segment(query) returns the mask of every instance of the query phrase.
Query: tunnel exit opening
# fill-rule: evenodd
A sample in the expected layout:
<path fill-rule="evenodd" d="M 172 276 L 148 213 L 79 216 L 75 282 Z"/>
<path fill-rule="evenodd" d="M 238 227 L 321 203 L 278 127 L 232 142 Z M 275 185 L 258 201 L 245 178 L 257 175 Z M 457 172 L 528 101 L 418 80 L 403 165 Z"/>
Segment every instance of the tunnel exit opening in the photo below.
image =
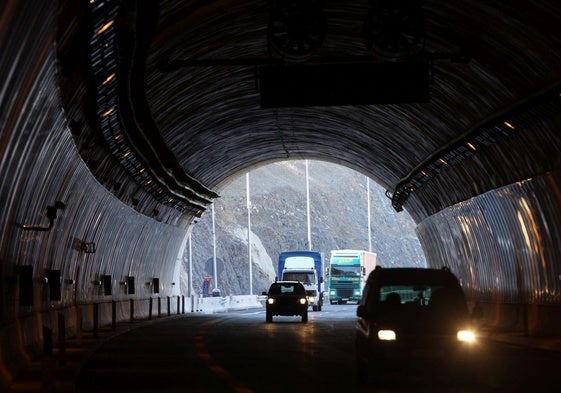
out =
<path fill-rule="evenodd" d="M 337 249 L 361 249 L 377 253 L 379 263 L 385 266 L 426 266 L 426 261 L 415 231 L 415 223 L 407 213 L 396 214 L 380 186 L 355 170 L 339 165 L 322 161 L 290 160 L 262 166 L 249 172 L 249 189 L 246 180 L 245 172 L 222 187 L 221 198 L 214 201 L 214 231 L 211 214 L 204 214 L 193 227 L 190 233 L 191 247 L 185 250 L 181 281 L 183 293 L 201 294 L 206 277 L 213 277 L 213 284 L 222 290 L 222 296 L 264 292 L 275 278 L 279 254 L 283 251 L 313 249 L 322 253 L 328 261 L 330 251 Z M 214 257 L 222 262 L 220 274 L 215 278 L 209 264 Z M 249 287 L 249 257 L 251 261 L 253 288 Z M 248 215 L 251 215 L 251 231 L 248 236 Z M 192 277 L 192 292 L 188 291 L 190 273 Z M 248 253 L 248 237 L 251 241 L 251 258 Z M 191 274 L 187 262 L 191 259 Z M 250 200 L 248 204 L 248 189 Z"/>

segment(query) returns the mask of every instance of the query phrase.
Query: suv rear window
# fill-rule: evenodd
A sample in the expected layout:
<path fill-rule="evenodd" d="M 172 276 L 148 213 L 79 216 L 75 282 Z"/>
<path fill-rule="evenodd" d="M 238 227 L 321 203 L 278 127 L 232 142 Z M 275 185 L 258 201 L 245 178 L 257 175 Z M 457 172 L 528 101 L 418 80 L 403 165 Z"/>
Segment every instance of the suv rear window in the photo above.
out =
<path fill-rule="evenodd" d="M 432 300 L 434 293 L 438 297 L 439 292 L 446 291 L 448 287 L 437 285 L 390 285 L 388 286 L 381 286 L 378 300 L 383 302 L 390 301 L 397 301 L 401 304 L 415 303 L 420 306 L 426 306 L 430 303 L 435 302 Z M 448 292 L 452 291 L 450 288 Z"/>
<path fill-rule="evenodd" d="M 304 287 L 300 284 L 295 284 L 291 283 L 283 284 L 275 284 L 271 285 L 269 292 L 270 295 L 291 294 L 305 296 L 305 291 Z"/>
<path fill-rule="evenodd" d="M 422 269 L 393 268 L 389 269 L 376 269 L 365 290 L 367 312 L 375 315 L 393 318 L 399 316 L 399 319 L 405 320 L 409 318 L 413 320 L 434 320 L 444 318 L 453 319 L 464 319 L 468 312 L 466 301 L 462 290 L 456 278 L 449 271 L 429 269 Z"/>

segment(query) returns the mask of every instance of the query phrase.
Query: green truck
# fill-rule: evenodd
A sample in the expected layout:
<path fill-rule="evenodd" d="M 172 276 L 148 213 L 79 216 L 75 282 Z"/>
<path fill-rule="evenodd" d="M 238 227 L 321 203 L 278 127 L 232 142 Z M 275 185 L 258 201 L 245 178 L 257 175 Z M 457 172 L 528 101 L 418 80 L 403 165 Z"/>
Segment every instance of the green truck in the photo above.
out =
<path fill-rule="evenodd" d="M 369 273 L 376 267 L 376 254 L 368 251 L 360 250 L 332 250 L 331 253 L 329 266 L 326 273 L 328 279 L 329 293 L 329 300 L 331 304 L 345 304 L 348 302 L 354 302 L 359 303 L 362 297 L 362 291 Z"/>

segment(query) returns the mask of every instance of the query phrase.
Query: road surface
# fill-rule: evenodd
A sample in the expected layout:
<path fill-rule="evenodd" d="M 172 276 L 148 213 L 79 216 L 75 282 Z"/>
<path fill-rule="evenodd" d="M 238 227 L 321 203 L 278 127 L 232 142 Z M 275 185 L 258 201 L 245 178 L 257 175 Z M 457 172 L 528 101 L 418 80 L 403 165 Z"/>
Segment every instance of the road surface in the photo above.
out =
<path fill-rule="evenodd" d="M 382 392 L 453 392 L 502 393 L 525 392 L 538 393 L 561 392 L 561 354 L 484 340 L 479 343 L 478 378 L 471 383 L 458 383 L 443 376 L 424 376 L 404 369 L 388 375 L 383 385 L 378 387 L 362 386 L 357 382 L 354 353 L 355 305 L 324 305 L 322 312 L 309 312 L 309 323 L 301 323 L 300 317 L 274 317 L 273 323 L 266 323 L 264 310 L 250 310 L 208 315 L 198 313 L 160 321 L 133 329 L 106 342 L 87 360 L 77 378 L 76 393 L 139 392 L 192 392 L 281 393 Z"/>

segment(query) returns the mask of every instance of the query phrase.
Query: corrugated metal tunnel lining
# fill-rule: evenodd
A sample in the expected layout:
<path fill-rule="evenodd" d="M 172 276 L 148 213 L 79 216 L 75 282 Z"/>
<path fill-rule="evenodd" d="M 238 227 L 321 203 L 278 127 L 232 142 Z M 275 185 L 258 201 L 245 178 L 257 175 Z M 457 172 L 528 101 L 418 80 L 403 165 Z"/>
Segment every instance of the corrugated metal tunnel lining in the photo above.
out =
<path fill-rule="evenodd" d="M 554 4 L 530 3 L 495 9 L 484 3 L 466 2 L 457 7 L 428 1 L 421 3 L 423 28 L 418 34 L 424 45 L 410 58 L 397 51 L 393 56 L 370 48 L 364 35 L 369 13 L 374 12 L 367 2 L 325 2 L 321 14 L 325 24 L 322 39 L 305 58 L 280 53 L 270 34 L 277 15 L 269 2 L 255 1 L 224 9 L 191 2 L 187 5 L 170 1 L 157 6 L 134 2 L 93 4 L 82 19 L 93 24 L 85 33 L 95 37 L 89 44 L 89 51 L 104 53 L 92 71 L 105 95 L 113 90 L 118 98 L 131 85 L 131 101 L 131 107 L 120 105 L 121 118 L 138 117 L 110 131 L 123 147 L 112 152 L 133 169 L 140 165 L 127 154 L 127 140 L 141 161 L 149 155 L 139 144 L 146 143 L 149 152 L 168 146 L 178 162 L 161 163 L 175 173 L 177 164 L 198 184 L 216 188 L 232 174 L 261 163 L 290 158 L 318 158 L 340 163 L 370 175 L 393 194 L 396 207 L 401 209 L 410 195 L 410 211 L 418 219 L 482 192 L 558 168 L 557 98 L 561 89 L 558 71 L 561 55 L 553 49 L 561 40 L 555 27 L 560 20 Z M 338 105 L 301 107 L 296 101 L 277 108 L 261 108 L 263 93 L 259 80 L 261 66 L 312 67 L 331 65 L 333 71 L 322 81 L 326 91 L 346 82 L 350 84 L 338 94 L 351 103 L 361 85 L 343 74 L 349 63 L 377 66 L 385 64 L 399 76 L 398 66 L 419 58 L 430 64 L 429 101 L 398 103 L 388 97 L 375 105 Z M 460 168 L 447 169 L 451 162 L 461 156 Z M 75 52 L 62 50 L 64 60 Z M 411 183 L 412 174 L 425 179 Z M 552 101 L 550 109 L 544 112 L 545 101 Z M 107 123 L 102 109 L 99 124 Z M 118 54 L 127 61 L 112 61 Z M 484 175 L 492 167 L 495 177 Z M 536 37 L 530 46 L 527 36 Z M 393 90 L 401 89 L 396 79 Z M 307 84 L 305 77 L 297 82 Z M 116 111 L 107 116 L 119 116 Z"/>
<path fill-rule="evenodd" d="M 197 172 L 200 179 L 207 184 L 219 184 L 230 170 L 240 169 L 255 145 L 263 161 L 311 156 L 335 161 L 370 174 L 383 186 L 392 191 L 409 172 L 452 142 L 486 126 L 491 128 L 522 112 L 527 112 L 526 101 L 551 88 L 558 94 L 560 53 L 550 50 L 542 54 L 542 49 L 556 47 L 560 38 L 553 26 L 559 22 L 559 15 L 539 3 L 518 4 L 518 8 L 493 9 L 485 3 L 467 2 L 454 6 L 428 1 L 423 2 L 425 39 L 423 54 L 433 61 L 429 103 L 293 108 L 260 108 L 260 88 L 257 84 L 256 65 L 279 61 L 279 56 L 268 45 L 267 30 L 271 12 L 267 2 L 256 1 L 226 10 L 203 7 L 200 11 L 171 2 L 162 4 L 157 28 L 149 48 L 147 72 L 147 96 L 159 128 L 183 165 Z M 486 190 L 559 167 L 556 151 L 560 148 L 555 124 L 548 124 L 535 131 L 517 132 L 538 141 L 535 152 L 528 154 L 529 141 L 523 137 L 514 141 L 491 141 L 493 148 L 468 160 L 461 166 L 469 169 L 425 183 L 421 192 L 429 195 L 411 209 L 421 217 Z M 323 11 L 327 26 L 323 44 L 303 64 L 328 62 L 332 59 L 344 59 L 350 62 L 365 58 L 375 64 L 387 60 L 366 47 L 362 33 L 369 5 L 367 1 L 351 4 L 333 1 L 324 3 Z M 464 53 L 471 55 L 468 63 L 452 61 Z M 481 174 L 488 170 L 490 164 L 497 173 L 493 179 Z M 213 167 L 224 168 L 223 175 L 209 173 Z M 171 70 L 161 65 L 166 62 L 177 65 Z M 536 45 L 529 45 L 527 36 L 535 37 Z M 509 160 L 504 170 L 495 163 Z M 529 123 L 535 123 L 541 115 L 533 114 Z M 447 189 L 456 190 L 452 199 L 448 194 Z M 548 145 L 551 151 L 541 151 Z"/>
<path fill-rule="evenodd" d="M 188 174 L 209 187 L 218 187 L 233 174 L 261 163 L 290 158 L 315 158 L 341 163 L 368 174 L 386 188 L 396 210 L 406 207 L 420 224 L 439 211 L 483 193 L 559 169 L 559 115 L 561 80 L 558 74 L 561 53 L 544 48 L 555 47 L 561 38 L 554 28 L 561 16 L 539 2 L 497 9 L 476 1 L 453 7 L 430 1 L 423 2 L 421 16 L 418 9 L 393 10 L 409 17 L 421 18 L 422 26 L 415 24 L 415 45 L 402 52 L 390 47 L 391 38 L 364 36 L 371 23 L 385 23 L 371 16 L 388 5 L 381 2 L 326 2 L 321 9 L 303 9 L 284 1 L 272 5 L 259 1 L 228 8 L 170 2 L 155 6 L 131 2 L 118 7 L 115 3 L 91 8 L 96 35 L 105 36 L 104 27 L 108 25 L 130 65 L 120 67 L 120 76 L 130 80 L 136 94 L 145 94 L 146 101 L 137 100 L 129 114 L 142 113 L 137 129 L 134 123 L 121 124 L 131 136 L 150 129 L 148 138 L 167 145 Z M 288 94 L 280 104 L 264 105 L 262 67 L 283 67 L 294 71 L 288 77 L 300 78 L 299 70 L 306 70 L 308 76 L 296 81 L 304 86 L 316 71 L 320 75 L 328 64 L 333 72 L 323 79 L 327 92 L 348 81 L 347 91 L 360 89 L 355 80 L 337 74 L 350 71 L 349 64 L 398 65 L 421 59 L 428 63 L 430 73 L 429 98 L 411 99 L 375 96 L 370 103 L 342 89 L 333 103 L 309 96 L 310 102 L 291 101 Z M 309 37 L 291 37 L 302 40 L 284 48 L 275 34 L 294 21 L 279 21 L 276 7 L 297 7 L 289 12 L 303 13 L 312 26 Z M 437 253 L 429 257 L 429 263 L 456 264 Z M 539 37 L 534 45 L 528 45 L 527 36 Z M 474 262 L 463 256 L 460 260 L 467 264 Z M 309 48 L 306 39 L 317 39 Z M 290 25 L 285 33 L 290 41 Z M 491 208 L 497 202 L 484 202 Z M 146 118 L 147 109 L 154 119 Z"/>
<path fill-rule="evenodd" d="M 1 317 L 0 321 L 2 382 L 29 359 L 43 343 L 42 324 L 56 330 L 55 312 L 66 315 L 68 334 L 90 325 L 91 313 L 80 320 L 78 310 L 91 310 L 94 303 L 101 303 L 101 321 L 111 320 L 111 303 L 143 302 L 157 296 L 178 296 L 173 283 L 188 229 L 202 209 L 187 203 L 180 209 L 149 184 L 162 181 L 162 194 L 173 193 L 183 185 L 211 200 L 232 175 L 264 163 L 287 158 L 317 158 L 346 165 L 372 177 L 390 191 L 417 168 L 435 163 L 447 149 L 475 132 L 512 130 L 508 137 L 486 139 L 490 146 L 443 170 L 409 195 L 403 206 L 415 217 L 429 265 L 447 264 L 457 271 L 473 298 L 488 306 L 488 320 L 532 333 L 560 331 L 560 209 L 559 184 L 561 112 L 533 105 L 550 93 L 555 106 L 561 77 L 561 12 L 557 1 L 523 1 L 499 5 L 470 1 L 458 4 L 424 1 L 424 52 L 446 56 L 434 58 L 429 103 L 346 106 L 261 108 L 255 68 L 264 59 L 280 62 L 283 42 L 277 42 L 271 55 L 267 42 L 270 2 L 252 1 L 228 8 L 226 2 L 179 2 L 162 0 L 158 9 L 146 9 L 146 2 L 77 2 L 53 4 L 42 2 L 13 2 L 2 9 L 0 73 L 3 87 L 0 91 L 0 148 L 1 204 L 6 212 L 0 217 Z M 365 47 L 362 22 L 368 14 L 368 2 L 325 2 L 323 11 L 328 29 L 313 53 L 292 51 L 290 61 L 304 62 L 325 59 L 382 61 L 384 55 L 400 62 L 403 54 Z M 141 153 L 164 144 L 168 147 L 161 167 L 151 161 L 156 177 L 147 185 L 121 164 L 127 151 L 112 151 L 103 133 L 105 106 L 131 96 L 133 84 L 140 94 L 130 105 L 126 120 L 110 117 L 131 139 L 125 141 Z M 100 69 L 93 69 L 94 38 L 110 31 L 121 52 L 107 52 Z M 43 278 L 55 276 L 60 274 L 60 296 L 52 296 Z M 136 71 L 129 69 L 131 57 L 120 57 L 135 44 L 146 52 L 135 53 Z M 468 63 L 449 61 L 464 51 L 472 56 Z M 135 277 L 135 294 L 124 290 L 128 277 Z M 161 66 L 166 59 L 181 61 L 175 70 Z M 85 254 L 83 244 L 96 243 L 96 252 Z M 22 302 L 21 282 L 27 282 L 30 290 Z M 98 284 L 110 276 L 109 294 Z M 49 225 L 49 207 L 58 211 Z M 49 230 L 29 230 L 25 225 Z M 153 292 L 157 278 L 159 294 Z"/>
<path fill-rule="evenodd" d="M 312 9 L 281 1 L 274 5 L 260 0 L 229 8 L 168 1 L 157 6 L 134 2 L 94 4 L 88 11 L 94 27 L 88 32 L 96 37 L 88 50 L 97 51 L 96 41 L 115 48 L 96 64 L 103 87 L 107 73 L 117 85 L 130 85 L 135 97 L 126 116 L 137 116 L 137 122 L 122 122 L 123 135 L 129 135 L 134 150 L 136 135 L 144 135 L 149 144 L 168 146 L 189 176 L 209 188 L 220 187 L 233 173 L 278 159 L 313 158 L 336 162 L 366 173 L 386 188 L 397 211 L 405 207 L 420 224 L 427 249 L 433 250 L 437 238 L 425 234 L 436 214 L 474 197 L 492 210 L 497 202 L 477 195 L 559 170 L 561 141 L 559 136 L 561 79 L 558 73 L 561 53 L 551 50 L 561 39 L 555 28 L 561 17 L 550 3 L 534 2 L 496 8 L 484 3 L 469 2 L 453 6 L 428 1 L 415 3 L 422 8 L 393 9 L 401 17 L 417 20 L 412 31 L 391 30 L 389 37 L 373 34 L 372 24 L 397 23 L 375 17 L 392 6 L 383 2 L 341 2 L 309 3 Z M 411 73 L 400 65 L 419 62 L 428 65 L 429 97 L 374 94 L 371 101 L 356 92 L 362 86 L 343 73 L 361 72 L 369 66 L 395 84 L 394 92 L 403 88 L 390 71 Z M 270 79 L 286 77 L 285 84 L 298 95 L 298 84 L 304 86 L 314 77 L 313 88 L 325 94 L 335 91 L 342 96 L 326 100 L 304 89 L 309 101 L 291 100 L 290 94 L 264 105 L 263 71 L 274 70 Z M 474 264 L 467 255 L 452 261 L 439 252 L 430 255 L 429 264 Z M 292 25 L 305 21 L 307 34 L 290 37 Z M 410 34 L 404 47 L 395 47 L 392 34 Z M 119 63 L 111 61 L 118 53 L 127 60 Z M 278 12 L 287 12 L 287 20 L 280 20 Z M 117 67 L 120 74 L 111 74 L 111 66 Z M 415 76 L 405 85 L 416 84 Z M 536 38 L 530 46 L 527 36 Z M 413 88 L 423 90 L 423 82 Z"/>

